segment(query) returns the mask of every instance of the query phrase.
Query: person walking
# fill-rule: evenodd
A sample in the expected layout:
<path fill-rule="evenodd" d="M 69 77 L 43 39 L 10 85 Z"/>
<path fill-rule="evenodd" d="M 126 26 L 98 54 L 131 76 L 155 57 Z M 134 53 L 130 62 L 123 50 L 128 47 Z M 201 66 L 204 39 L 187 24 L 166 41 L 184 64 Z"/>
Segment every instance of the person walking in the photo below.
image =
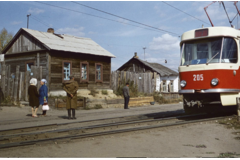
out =
<path fill-rule="evenodd" d="M 37 80 L 36 78 L 32 78 L 30 81 L 30 86 L 28 88 L 29 102 L 29 106 L 33 107 L 32 108 L 32 117 L 37 117 L 37 112 L 39 105 L 39 99 L 38 101 L 39 93 L 38 95 L 36 84 L 37 86 Z M 35 109 L 33 108 L 36 107 Z"/>
<path fill-rule="evenodd" d="M 41 86 L 39 89 L 39 101 L 40 107 L 42 107 L 44 103 L 44 101 L 47 101 L 48 103 L 48 89 L 46 85 L 47 83 L 46 79 L 42 79 L 40 82 Z M 43 110 L 42 115 L 45 116 L 46 116 L 46 114 L 47 110 Z"/>
<path fill-rule="evenodd" d="M 128 106 L 129 101 L 130 97 L 129 90 L 129 83 L 126 83 L 126 86 L 123 87 L 123 91 L 124 101 L 124 109 L 129 109 Z"/>
<path fill-rule="evenodd" d="M 68 119 L 76 119 L 75 114 L 75 110 L 77 107 L 77 92 L 79 85 L 78 87 L 78 82 L 74 81 L 74 76 L 72 75 L 68 77 L 71 79 L 69 81 L 65 81 L 63 84 L 63 88 L 67 93 L 67 103 L 66 108 L 68 111 Z M 71 115 L 71 109 L 72 111 L 72 118 Z"/>

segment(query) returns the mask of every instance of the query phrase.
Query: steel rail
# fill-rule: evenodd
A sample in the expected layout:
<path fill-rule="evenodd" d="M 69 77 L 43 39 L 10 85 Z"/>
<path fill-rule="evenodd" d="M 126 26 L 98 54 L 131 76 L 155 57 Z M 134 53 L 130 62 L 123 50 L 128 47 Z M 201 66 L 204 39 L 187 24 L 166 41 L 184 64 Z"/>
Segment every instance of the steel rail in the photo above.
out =
<path fill-rule="evenodd" d="M 119 125 L 124 125 L 143 123 L 156 122 L 166 120 L 171 120 L 176 119 L 176 117 L 170 118 L 165 118 L 158 120 L 153 120 L 138 122 L 130 122 L 123 124 L 125 123 L 111 124 L 107 124 L 94 126 L 78 128 L 80 130 L 79 131 L 75 130 L 71 130 L 73 132 L 69 132 L 70 130 L 68 129 L 57 131 L 54 133 L 59 132 L 57 133 L 65 132 L 69 131 L 68 132 L 68 135 L 59 137 L 51 137 L 53 138 L 46 137 L 45 139 L 33 140 L 22 142 L 18 142 L 3 144 L 0 145 L 0 149 L 2 148 L 6 148 L 18 146 L 27 145 L 32 145 L 40 142 L 53 141 L 68 139 L 75 139 L 91 137 L 112 134 L 128 132 L 142 130 L 158 128 L 167 127 L 171 126 L 182 125 L 201 122 L 217 120 L 231 117 L 233 116 L 225 116 L 223 117 L 206 118 L 204 119 L 193 120 L 183 121 L 185 120 L 180 121 L 178 120 L 172 123 L 164 124 L 160 124 L 148 126 L 149 125 L 145 126 L 131 128 L 119 129 L 118 128 Z M 117 127 L 117 130 L 113 130 L 101 132 L 87 133 L 81 132 L 83 133 L 78 132 L 82 130 L 83 131 L 89 129 L 89 130 L 94 129 L 108 127 L 115 127 L 113 126 Z M 178 119 L 181 118 L 193 118 L 197 116 L 195 115 L 189 115 L 187 116 L 179 116 Z M 4 142 L 9 141 L 8 139 Z M 199 116 L 201 115 L 196 115 Z"/>

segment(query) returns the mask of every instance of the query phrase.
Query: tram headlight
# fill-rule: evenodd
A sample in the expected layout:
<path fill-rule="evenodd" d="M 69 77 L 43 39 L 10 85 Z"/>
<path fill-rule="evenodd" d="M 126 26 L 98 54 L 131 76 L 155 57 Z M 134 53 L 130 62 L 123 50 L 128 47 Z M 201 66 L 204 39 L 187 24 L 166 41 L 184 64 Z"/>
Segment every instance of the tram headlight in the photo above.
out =
<path fill-rule="evenodd" d="M 211 81 L 211 83 L 214 87 L 215 86 L 218 84 L 219 80 L 217 78 L 213 78 Z"/>
<path fill-rule="evenodd" d="M 181 87 L 185 87 L 187 83 L 185 82 L 187 81 L 183 80 L 180 82 Z"/>

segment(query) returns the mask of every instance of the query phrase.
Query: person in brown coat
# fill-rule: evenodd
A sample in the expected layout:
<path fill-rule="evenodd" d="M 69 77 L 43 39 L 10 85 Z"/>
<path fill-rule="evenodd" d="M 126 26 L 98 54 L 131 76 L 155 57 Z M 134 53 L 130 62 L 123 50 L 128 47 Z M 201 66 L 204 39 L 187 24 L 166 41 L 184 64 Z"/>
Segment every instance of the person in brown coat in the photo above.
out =
<path fill-rule="evenodd" d="M 37 86 L 36 88 L 37 80 L 38 79 L 32 78 L 30 81 L 30 86 L 28 88 L 29 102 L 29 106 L 33 107 L 32 108 L 32 117 L 37 117 L 37 112 L 39 105 L 39 98 L 38 100 L 39 95 L 37 91 Z M 34 111 L 34 107 L 36 107 L 35 109 Z"/>
<path fill-rule="evenodd" d="M 68 111 L 68 119 L 75 119 L 76 119 L 75 114 L 75 110 L 77 107 L 77 94 L 78 86 L 78 82 L 74 81 L 74 76 L 70 75 L 72 76 L 69 76 L 70 80 L 69 81 L 65 81 L 63 84 L 63 88 L 67 93 L 67 104 L 66 108 Z M 71 117 L 71 109 L 72 111 L 72 118 Z"/>

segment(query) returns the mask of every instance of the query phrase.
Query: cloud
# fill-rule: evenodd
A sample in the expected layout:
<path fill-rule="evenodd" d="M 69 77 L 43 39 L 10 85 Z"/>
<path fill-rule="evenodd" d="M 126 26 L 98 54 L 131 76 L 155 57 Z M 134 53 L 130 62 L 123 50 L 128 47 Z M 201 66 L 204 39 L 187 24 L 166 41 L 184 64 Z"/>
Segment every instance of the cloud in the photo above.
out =
<path fill-rule="evenodd" d="M 180 41 L 178 37 L 175 37 L 168 34 L 163 34 L 162 36 L 158 37 L 154 37 L 152 41 L 152 42 L 149 43 L 150 49 L 153 50 L 163 50 L 167 51 L 172 50 L 179 50 L 179 45 Z"/>
<path fill-rule="evenodd" d="M 86 35 L 85 34 L 84 31 L 83 33 L 84 27 L 72 28 L 67 27 L 65 28 L 61 28 L 55 31 L 60 34 L 68 34 L 74 36 L 82 37 Z"/>
<path fill-rule="evenodd" d="M 14 21 L 10 23 L 13 25 L 17 25 L 22 23 L 22 21 Z"/>
<path fill-rule="evenodd" d="M 44 13 L 45 11 L 41 9 L 37 8 L 30 8 L 28 11 L 28 13 L 32 13 L 37 14 Z"/>

